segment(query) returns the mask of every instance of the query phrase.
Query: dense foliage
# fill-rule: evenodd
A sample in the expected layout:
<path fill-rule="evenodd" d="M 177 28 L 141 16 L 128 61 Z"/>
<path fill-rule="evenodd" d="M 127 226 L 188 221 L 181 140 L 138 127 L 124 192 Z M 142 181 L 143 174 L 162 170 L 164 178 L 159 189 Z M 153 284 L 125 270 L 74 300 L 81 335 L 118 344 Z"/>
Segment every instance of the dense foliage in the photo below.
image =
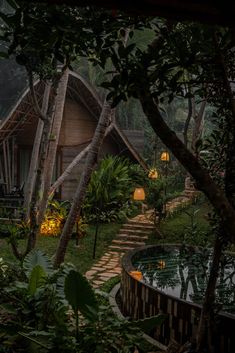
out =
<path fill-rule="evenodd" d="M 0 350 L 5 353 L 22 352 L 54 352 L 58 351 L 62 353 L 71 352 L 78 353 L 94 351 L 93 352 L 131 353 L 134 347 L 139 344 L 142 334 L 136 327 L 145 327 L 149 329 L 155 325 L 161 323 L 164 319 L 163 315 L 154 318 L 132 323 L 114 318 L 108 307 L 100 307 L 93 291 L 87 280 L 75 270 L 71 264 L 64 265 L 58 270 L 53 270 L 50 260 L 42 252 L 38 251 L 29 254 L 26 258 L 22 267 L 17 269 L 1 260 L 0 265 L 0 290 L 1 294 L 0 305 L 1 322 L 0 327 Z"/>
<path fill-rule="evenodd" d="M 132 194 L 138 178 L 140 179 L 140 174 L 144 175 L 144 171 L 141 172 L 141 168 L 133 165 L 126 159 L 119 157 L 108 156 L 101 160 L 97 169 L 92 174 L 90 182 L 88 187 L 84 206 L 83 208 L 86 219 L 91 221 L 108 222 L 123 219 L 131 213 L 133 209 L 133 205 L 131 199 Z"/>

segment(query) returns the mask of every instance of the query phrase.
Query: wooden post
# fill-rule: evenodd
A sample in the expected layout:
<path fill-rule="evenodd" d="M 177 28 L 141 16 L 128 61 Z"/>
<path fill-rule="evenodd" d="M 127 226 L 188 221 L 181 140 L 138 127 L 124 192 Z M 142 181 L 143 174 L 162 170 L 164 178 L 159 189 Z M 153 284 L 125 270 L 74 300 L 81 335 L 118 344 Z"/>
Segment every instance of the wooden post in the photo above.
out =
<path fill-rule="evenodd" d="M 8 174 L 9 178 L 9 192 L 11 192 L 12 188 L 11 172 L 11 162 L 10 149 L 9 138 L 6 142 L 7 159 Z"/>
<path fill-rule="evenodd" d="M 6 186 L 6 191 L 9 192 L 9 177 L 8 173 L 7 158 L 6 145 L 6 141 L 3 141 L 3 155 L 4 167 L 4 171 Z"/>
<path fill-rule="evenodd" d="M 3 166 L 2 159 L 3 157 L 1 153 L 0 156 L 0 178 L 4 183 L 5 179 L 3 171 Z"/>
<path fill-rule="evenodd" d="M 12 186 L 16 185 L 15 184 L 15 138 L 13 135 L 12 140 L 12 147 L 11 156 L 12 156 L 11 160 L 12 166 L 11 164 L 11 169 L 12 173 L 11 174 L 11 178 Z"/>

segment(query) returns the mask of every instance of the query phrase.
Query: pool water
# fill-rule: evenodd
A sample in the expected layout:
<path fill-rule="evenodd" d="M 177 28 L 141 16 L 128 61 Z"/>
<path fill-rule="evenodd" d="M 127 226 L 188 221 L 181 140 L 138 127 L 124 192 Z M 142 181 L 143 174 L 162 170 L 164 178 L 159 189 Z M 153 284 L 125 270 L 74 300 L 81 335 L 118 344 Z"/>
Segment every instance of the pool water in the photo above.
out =
<path fill-rule="evenodd" d="M 175 297 L 196 303 L 201 304 L 208 280 L 209 270 L 211 263 L 211 252 L 207 249 L 200 250 L 195 248 L 162 248 L 159 252 L 159 248 L 155 254 L 147 255 L 133 261 L 133 265 L 137 270 L 142 272 L 143 276 L 143 281 L 155 288 Z M 222 310 L 230 313 L 235 314 L 235 256 L 225 254 L 222 258 L 216 292 L 216 303 L 218 310 Z"/>

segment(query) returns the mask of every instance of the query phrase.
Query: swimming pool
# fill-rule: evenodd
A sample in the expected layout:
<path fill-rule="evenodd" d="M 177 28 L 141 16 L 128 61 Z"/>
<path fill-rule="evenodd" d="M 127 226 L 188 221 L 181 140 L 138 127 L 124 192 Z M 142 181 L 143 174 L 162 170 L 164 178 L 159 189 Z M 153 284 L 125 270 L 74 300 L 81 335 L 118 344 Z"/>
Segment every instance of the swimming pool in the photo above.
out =
<path fill-rule="evenodd" d="M 155 246 L 147 246 L 135 249 L 125 254 L 122 260 L 122 273 L 120 289 L 121 305 L 123 314 L 134 319 L 139 319 L 163 313 L 167 315 L 167 318 L 161 327 L 157 327 L 152 331 L 152 336 L 162 343 L 168 345 L 169 341 L 173 339 L 180 343 L 195 340 L 201 311 L 201 303 L 207 280 L 211 261 L 211 253 L 209 249 L 199 249 L 195 247 L 187 247 L 183 248 L 178 245 L 166 244 Z M 223 257 L 223 263 L 220 270 L 217 291 L 216 307 L 217 313 L 217 330 L 215 334 L 216 349 L 216 353 L 235 353 L 235 289 L 234 264 L 235 257 L 231 254 Z"/>

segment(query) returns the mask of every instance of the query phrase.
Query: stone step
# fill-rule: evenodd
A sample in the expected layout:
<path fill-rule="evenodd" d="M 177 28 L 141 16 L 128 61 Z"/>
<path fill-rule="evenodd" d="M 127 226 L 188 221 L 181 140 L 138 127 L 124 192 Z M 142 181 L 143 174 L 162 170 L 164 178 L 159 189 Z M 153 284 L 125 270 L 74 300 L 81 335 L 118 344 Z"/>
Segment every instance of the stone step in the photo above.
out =
<path fill-rule="evenodd" d="M 123 226 L 124 227 L 130 228 L 135 227 L 141 229 L 147 229 L 145 228 L 150 229 L 154 228 L 154 225 L 150 223 L 146 223 L 132 220 L 131 218 L 128 222 L 129 223 L 124 223 Z"/>
<path fill-rule="evenodd" d="M 109 248 L 116 251 L 120 252 L 132 250 L 135 248 L 133 247 L 122 246 L 114 245 L 110 245 Z"/>
<path fill-rule="evenodd" d="M 148 240 L 148 236 L 146 235 L 141 236 L 139 235 L 133 235 L 127 234 L 123 232 L 122 234 L 119 234 L 115 237 L 118 239 L 123 239 L 135 241 L 143 241 Z"/>
<path fill-rule="evenodd" d="M 145 244 L 145 242 L 128 241 L 124 240 L 118 240 L 114 239 L 113 241 L 112 239 L 112 244 L 116 244 L 121 246 L 122 245 L 127 246 L 131 246 L 135 247 L 140 246 L 144 246 Z"/>
<path fill-rule="evenodd" d="M 148 222 L 142 222 L 135 220 L 130 220 L 132 219 L 128 220 L 128 223 L 126 223 L 122 226 L 126 226 L 132 228 L 133 226 L 138 227 L 140 227 L 140 229 L 144 228 L 145 229 L 154 229 L 155 227 L 154 225 Z"/>
<path fill-rule="evenodd" d="M 131 229 L 127 229 L 124 227 L 122 227 L 119 231 L 119 233 L 123 234 L 138 235 L 148 235 L 152 233 L 154 229 L 144 229 L 140 230 L 138 229 L 134 229 L 134 227 Z"/>

